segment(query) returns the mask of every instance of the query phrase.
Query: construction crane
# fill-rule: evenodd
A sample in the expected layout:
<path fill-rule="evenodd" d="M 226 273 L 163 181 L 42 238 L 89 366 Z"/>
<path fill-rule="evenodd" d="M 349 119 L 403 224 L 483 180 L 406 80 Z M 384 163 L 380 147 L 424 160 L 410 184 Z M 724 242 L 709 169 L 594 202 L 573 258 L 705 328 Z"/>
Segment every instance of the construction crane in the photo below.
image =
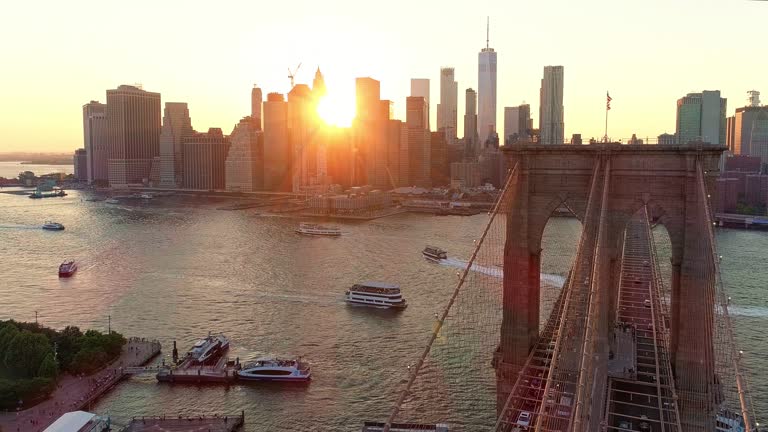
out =
<path fill-rule="evenodd" d="M 299 69 L 302 63 L 300 62 L 296 68 L 295 68 L 292 72 L 290 68 L 288 68 L 288 72 L 289 72 L 288 76 L 290 80 L 291 85 L 291 89 L 293 89 L 294 85 L 294 80 L 295 76 Z"/>

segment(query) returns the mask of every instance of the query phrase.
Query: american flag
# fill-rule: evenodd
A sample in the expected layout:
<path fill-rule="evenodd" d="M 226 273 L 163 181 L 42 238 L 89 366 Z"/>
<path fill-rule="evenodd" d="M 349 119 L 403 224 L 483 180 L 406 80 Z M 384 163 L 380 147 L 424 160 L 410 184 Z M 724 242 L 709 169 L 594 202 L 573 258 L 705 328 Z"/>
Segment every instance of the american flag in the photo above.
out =
<path fill-rule="evenodd" d="M 610 110 L 611 108 L 610 104 L 612 99 L 607 91 L 607 99 L 606 106 L 606 110 Z"/>

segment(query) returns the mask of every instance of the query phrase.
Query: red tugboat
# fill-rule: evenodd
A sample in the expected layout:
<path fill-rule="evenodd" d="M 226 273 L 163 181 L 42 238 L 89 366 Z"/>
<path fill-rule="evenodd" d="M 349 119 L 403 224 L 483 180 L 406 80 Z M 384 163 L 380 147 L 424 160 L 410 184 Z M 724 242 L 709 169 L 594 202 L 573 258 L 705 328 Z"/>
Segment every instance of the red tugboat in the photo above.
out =
<path fill-rule="evenodd" d="M 74 260 L 65 260 L 59 267 L 59 277 L 70 277 L 75 273 L 77 269 L 77 265 Z"/>

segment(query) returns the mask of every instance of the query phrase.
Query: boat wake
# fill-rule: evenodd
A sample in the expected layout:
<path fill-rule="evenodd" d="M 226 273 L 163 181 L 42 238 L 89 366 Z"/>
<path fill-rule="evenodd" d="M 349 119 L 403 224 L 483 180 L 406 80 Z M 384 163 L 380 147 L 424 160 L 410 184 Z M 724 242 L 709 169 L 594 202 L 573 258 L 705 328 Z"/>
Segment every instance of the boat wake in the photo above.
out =
<path fill-rule="evenodd" d="M 501 267 L 493 266 L 484 266 L 476 264 L 473 264 L 470 269 L 472 271 L 494 277 L 501 278 L 503 277 L 503 270 Z M 558 287 L 558 288 L 563 286 L 565 282 L 565 277 L 555 274 L 541 273 L 541 282 L 547 285 Z M 450 257 L 446 259 L 439 261 L 441 265 L 462 269 L 466 268 L 468 263 L 469 262 Z"/>
<path fill-rule="evenodd" d="M 339 299 L 337 295 L 319 296 L 309 296 L 297 294 L 285 294 L 265 292 L 260 292 L 258 293 L 254 293 L 254 296 L 270 300 L 285 302 L 301 303 L 306 304 L 333 305 L 343 303 L 343 299 Z"/>
<path fill-rule="evenodd" d="M 41 229 L 41 225 L 32 225 L 10 224 L 0 224 L 0 229 L 18 229 L 25 230 L 23 229 L 34 230 Z"/>
<path fill-rule="evenodd" d="M 729 306 L 728 311 L 730 316 L 749 317 L 764 318 L 768 318 L 768 308 L 756 306 Z"/>

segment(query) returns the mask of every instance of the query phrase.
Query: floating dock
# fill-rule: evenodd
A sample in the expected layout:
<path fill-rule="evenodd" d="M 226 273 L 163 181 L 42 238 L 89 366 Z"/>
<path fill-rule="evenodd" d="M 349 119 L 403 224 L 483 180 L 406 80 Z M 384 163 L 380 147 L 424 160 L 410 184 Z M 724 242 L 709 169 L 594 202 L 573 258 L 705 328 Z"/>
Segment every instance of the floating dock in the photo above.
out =
<path fill-rule="evenodd" d="M 244 412 L 239 415 L 231 416 L 183 416 L 169 417 L 165 416 L 157 417 L 145 417 L 135 418 L 120 432 L 184 432 L 195 431 L 218 432 L 232 432 L 240 429 L 244 424 Z"/>
<path fill-rule="evenodd" d="M 222 357 L 213 365 L 196 365 L 192 360 L 186 360 L 179 365 L 160 368 L 156 376 L 157 380 L 162 382 L 179 383 L 229 383 L 237 379 L 237 371 L 240 366 L 238 362 L 229 361 L 227 357 Z"/>

